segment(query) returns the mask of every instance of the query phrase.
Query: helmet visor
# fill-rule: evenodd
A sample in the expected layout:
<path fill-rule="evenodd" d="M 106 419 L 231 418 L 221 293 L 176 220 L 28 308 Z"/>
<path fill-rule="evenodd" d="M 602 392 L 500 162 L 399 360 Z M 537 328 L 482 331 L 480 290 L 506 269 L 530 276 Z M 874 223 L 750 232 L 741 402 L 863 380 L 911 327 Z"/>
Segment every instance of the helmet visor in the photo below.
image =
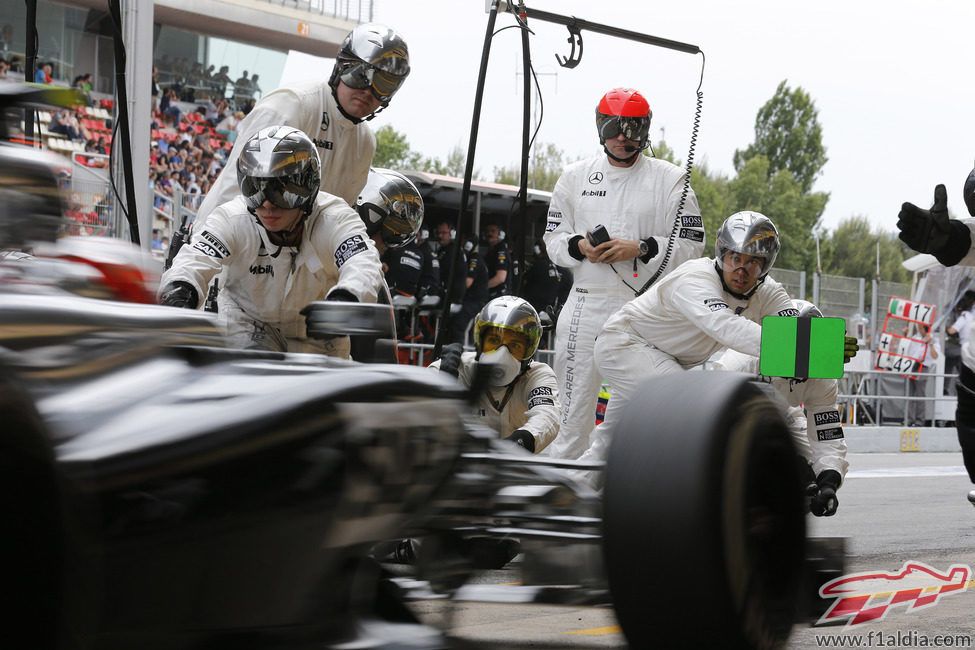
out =
<path fill-rule="evenodd" d="M 600 114 L 597 118 L 597 127 L 600 137 L 604 140 L 610 140 L 616 138 L 622 133 L 626 139 L 641 143 L 648 137 L 650 124 L 650 117 L 629 117 Z"/>
<path fill-rule="evenodd" d="M 395 93 L 406 78 L 406 74 L 393 72 L 365 62 L 351 62 L 344 65 L 339 76 L 340 81 L 350 88 L 357 90 L 371 89 L 376 98 L 382 101 L 386 101 Z"/>
<path fill-rule="evenodd" d="M 307 204 L 313 193 L 306 187 L 294 182 L 293 178 L 287 177 L 261 178 L 248 176 L 243 178 L 240 184 L 240 189 L 248 208 L 253 210 L 263 205 L 265 200 L 269 201 L 278 208 L 291 209 L 301 207 Z"/>
<path fill-rule="evenodd" d="M 382 237 L 387 246 L 396 247 L 404 245 L 415 239 L 416 233 L 416 228 L 423 219 L 423 206 L 416 201 L 395 199 L 392 203 L 392 208 L 390 213 L 383 221 Z"/>
<path fill-rule="evenodd" d="M 507 347 L 512 356 L 520 361 L 525 361 L 531 357 L 537 347 L 538 339 L 519 329 L 514 329 L 502 326 L 493 326 L 484 327 L 481 337 L 482 352 L 491 352 L 498 349 L 503 345 Z"/>

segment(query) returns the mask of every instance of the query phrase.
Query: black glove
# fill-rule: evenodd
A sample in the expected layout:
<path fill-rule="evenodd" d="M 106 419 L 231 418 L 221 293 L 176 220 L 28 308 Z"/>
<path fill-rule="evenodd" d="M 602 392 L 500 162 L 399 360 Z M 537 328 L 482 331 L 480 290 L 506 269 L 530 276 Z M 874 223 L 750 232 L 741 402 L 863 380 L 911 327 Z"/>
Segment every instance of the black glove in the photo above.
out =
<path fill-rule="evenodd" d="M 196 309 L 199 303 L 199 296 L 195 288 L 187 282 L 183 281 L 174 281 L 165 286 L 160 294 L 159 301 L 161 305 L 192 309 Z"/>
<path fill-rule="evenodd" d="M 824 470 L 817 477 L 816 482 L 818 489 L 817 493 L 813 495 L 810 501 L 810 512 L 816 516 L 834 516 L 838 507 L 838 500 L 836 494 L 841 482 L 840 474 L 834 470 Z"/>
<path fill-rule="evenodd" d="M 348 290 L 340 288 L 338 288 L 329 293 L 325 298 L 325 301 L 358 302 L 358 298 Z"/>
<path fill-rule="evenodd" d="M 858 343 L 856 337 L 846 336 L 844 338 L 844 364 L 848 363 L 856 354 L 859 349 Z"/>
<path fill-rule="evenodd" d="M 463 347 L 461 343 L 453 343 L 444 347 L 440 359 L 440 370 L 456 378 L 459 376 L 459 370 L 461 363 L 461 356 L 463 351 Z"/>
<path fill-rule="evenodd" d="M 535 440 L 533 435 L 529 431 L 522 429 L 517 429 L 504 439 L 510 441 L 524 448 L 533 454 L 535 450 Z"/>
<path fill-rule="evenodd" d="M 950 230 L 947 206 L 946 190 L 943 184 L 936 185 L 934 202 L 930 210 L 921 209 L 911 203 L 904 203 L 898 215 L 897 227 L 900 231 L 899 238 L 917 252 L 937 254 L 948 245 L 950 234 Z"/>

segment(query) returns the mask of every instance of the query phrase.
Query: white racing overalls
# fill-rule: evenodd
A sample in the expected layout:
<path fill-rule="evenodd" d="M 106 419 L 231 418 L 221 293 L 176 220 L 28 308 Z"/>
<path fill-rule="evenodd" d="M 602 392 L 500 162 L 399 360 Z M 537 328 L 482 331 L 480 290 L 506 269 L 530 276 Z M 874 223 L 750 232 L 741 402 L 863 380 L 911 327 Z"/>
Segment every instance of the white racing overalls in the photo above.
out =
<path fill-rule="evenodd" d="M 827 378 L 810 378 L 802 381 L 783 377 L 764 377 L 759 374 L 759 358 L 733 350 L 726 350 L 713 365 L 714 370 L 725 370 L 755 375 L 759 380 L 769 383 L 789 405 L 786 419 L 798 450 L 809 464 L 815 477 L 825 470 L 834 470 L 844 479 L 848 468 L 846 442 L 837 406 L 837 380 Z"/>
<path fill-rule="evenodd" d="M 297 248 L 269 243 L 267 232 L 247 210 L 242 197 L 218 207 L 193 241 L 180 249 L 171 268 L 163 274 L 160 287 L 175 281 L 188 282 L 196 289 L 202 303 L 212 278 L 223 271 L 218 301 L 219 318 L 226 326 L 230 344 L 237 347 L 299 352 L 319 352 L 342 357 L 349 357 L 349 338 L 345 337 L 324 341 L 307 338 L 304 316 L 298 312 L 311 302 L 322 300 L 335 288 L 347 290 L 363 302 L 375 302 L 383 278 L 379 256 L 358 214 L 341 199 L 319 192 L 314 209 L 304 222 L 301 240 Z"/>
<path fill-rule="evenodd" d="M 548 446 L 558 433 L 560 412 L 558 389 L 555 374 L 547 364 L 532 360 L 527 371 L 516 379 L 509 394 L 507 387 L 490 387 L 479 396 L 473 407 L 474 415 L 485 425 L 499 432 L 500 437 L 506 437 L 516 430 L 521 429 L 529 431 L 535 439 L 535 453 L 539 452 Z M 474 352 L 466 352 L 462 355 L 458 378 L 462 384 L 469 387 L 473 381 L 477 366 Z M 439 359 L 429 365 L 439 371 L 440 363 Z"/>
<path fill-rule="evenodd" d="M 759 356 L 761 341 L 761 319 L 767 315 L 794 316 L 798 313 L 785 289 L 776 281 L 767 276 L 749 298 L 740 298 L 725 290 L 714 260 L 706 257 L 686 262 L 651 288 L 648 292 L 628 303 L 607 321 L 596 342 L 596 364 L 612 389 L 604 421 L 594 431 L 590 447 L 580 459 L 588 461 L 605 460 L 614 427 L 638 387 L 651 376 L 678 372 L 701 365 L 719 350 L 729 348 L 754 356 Z M 647 435 L 681 435 L 674 431 L 651 432 Z M 694 395 L 687 395 L 687 400 L 693 404 Z"/>
<path fill-rule="evenodd" d="M 555 264 L 569 268 L 573 273 L 573 287 L 560 313 L 556 329 L 554 368 L 559 381 L 562 409 L 560 434 L 547 450 L 546 455 L 576 459 L 589 445 L 589 434 L 594 425 L 597 399 L 602 380 L 593 358 L 594 341 L 606 319 L 634 297 L 636 293 L 661 266 L 675 222 L 685 177 L 683 170 L 668 162 L 640 155 L 631 167 L 614 167 L 605 154 L 570 165 L 562 174 L 553 191 L 544 238 L 549 257 Z M 609 265 L 580 260 L 570 255 L 569 242 L 600 224 L 606 227 L 611 237 L 628 240 L 655 238 L 659 252 L 645 264 L 638 259 Z M 686 260 L 702 256 L 705 236 L 697 200 L 692 190 L 688 189 L 673 241 L 673 247 L 661 277 Z"/>

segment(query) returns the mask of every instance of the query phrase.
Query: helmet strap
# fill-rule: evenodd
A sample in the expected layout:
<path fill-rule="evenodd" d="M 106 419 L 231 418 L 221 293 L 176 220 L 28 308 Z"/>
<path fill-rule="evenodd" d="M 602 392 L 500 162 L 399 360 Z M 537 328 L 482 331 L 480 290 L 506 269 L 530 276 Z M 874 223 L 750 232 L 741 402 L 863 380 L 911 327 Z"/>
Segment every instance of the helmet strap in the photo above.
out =
<path fill-rule="evenodd" d="M 355 124 L 360 124 L 363 120 L 363 118 L 354 117 L 345 111 L 340 102 L 337 96 L 337 92 L 336 90 L 337 84 L 331 87 L 332 96 L 335 100 L 335 103 L 338 109 L 343 116 Z M 371 115 L 370 117 L 364 119 L 371 119 Z"/>
<path fill-rule="evenodd" d="M 753 288 L 745 294 L 739 294 L 730 289 L 726 283 L 723 275 L 723 271 L 718 260 L 715 260 L 715 269 L 721 282 L 723 288 L 726 292 L 739 299 L 744 300 L 748 300 L 764 282 L 767 274 L 761 276 L 756 282 Z"/>
<path fill-rule="evenodd" d="M 375 111 L 361 120 L 368 121 L 373 119 L 389 105 L 388 101 L 381 104 L 379 108 Z"/>
<path fill-rule="evenodd" d="M 641 154 L 642 149 L 639 149 L 627 158 L 621 158 L 616 156 L 609 152 L 608 148 L 606 147 L 604 142 L 604 151 L 608 157 L 616 161 L 621 163 L 630 164 L 635 161 L 637 157 Z"/>

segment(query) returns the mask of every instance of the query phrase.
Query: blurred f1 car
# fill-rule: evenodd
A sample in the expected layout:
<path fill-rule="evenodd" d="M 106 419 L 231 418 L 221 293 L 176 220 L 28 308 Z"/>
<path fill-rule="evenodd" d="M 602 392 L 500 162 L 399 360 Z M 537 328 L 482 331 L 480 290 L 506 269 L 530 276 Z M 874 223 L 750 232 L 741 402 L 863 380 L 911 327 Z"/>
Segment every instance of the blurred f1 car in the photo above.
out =
<path fill-rule="evenodd" d="M 225 349 L 211 314 L 70 296 L 2 294 L 0 298 L 0 397 L 4 419 L 2 488 L 9 589 L 18 596 L 5 610 L 9 629 L 32 630 L 38 648 L 332 647 L 354 640 L 415 639 L 420 647 L 444 647 L 439 634 L 418 624 L 374 557 L 377 546 L 407 537 L 425 540 L 416 571 L 444 592 L 458 588 L 477 566 L 477 539 L 515 539 L 552 544 L 587 543 L 602 549 L 609 589 L 621 625 L 634 648 L 660 642 L 668 629 L 706 644 L 719 637 L 724 647 L 774 647 L 784 642 L 798 613 L 804 534 L 801 475 L 780 412 L 759 387 L 741 377 L 709 372 L 650 383 L 611 451 L 602 499 L 576 488 L 551 465 L 571 465 L 536 458 L 466 421 L 465 390 L 439 373 L 411 366 L 360 364 L 315 356 Z M 663 440 L 646 435 L 647 425 L 673 433 Z M 372 306 L 323 303 L 321 308 L 358 309 Z"/>
<path fill-rule="evenodd" d="M 383 567 L 383 553 L 419 539 L 420 551 L 407 544 L 416 576 L 446 595 L 456 591 L 477 568 L 510 558 L 510 539 L 555 556 L 571 545 L 594 549 L 606 571 L 581 575 L 568 566 L 562 582 L 577 591 L 603 588 L 632 647 L 779 647 L 799 613 L 805 539 L 802 476 L 783 417 L 762 388 L 741 375 L 693 373 L 652 381 L 627 414 L 607 460 L 605 490 L 600 496 L 574 484 L 562 470 L 577 465 L 534 457 L 468 420 L 468 392 L 443 374 L 411 366 L 354 363 L 316 356 L 227 349 L 212 314 L 90 297 L 66 289 L 67 267 L 27 265 L 0 277 L 0 413 L 4 415 L 0 472 L 8 605 L 3 609 L 5 628 L 35 648 L 447 648 L 445 633 L 422 624 L 410 613 L 405 591 Z M 19 170 L 38 187 L 28 194 L 0 186 L 8 201 L 26 201 L 22 209 L 0 211 L 7 251 L 28 251 L 40 240 L 57 246 L 58 211 L 42 199 L 55 189 L 42 160 L 1 147 L 0 170 Z M 316 335 L 351 333 L 390 336 L 390 306 L 318 303 L 313 310 Z M 45 282 L 30 281 L 43 270 Z"/>

